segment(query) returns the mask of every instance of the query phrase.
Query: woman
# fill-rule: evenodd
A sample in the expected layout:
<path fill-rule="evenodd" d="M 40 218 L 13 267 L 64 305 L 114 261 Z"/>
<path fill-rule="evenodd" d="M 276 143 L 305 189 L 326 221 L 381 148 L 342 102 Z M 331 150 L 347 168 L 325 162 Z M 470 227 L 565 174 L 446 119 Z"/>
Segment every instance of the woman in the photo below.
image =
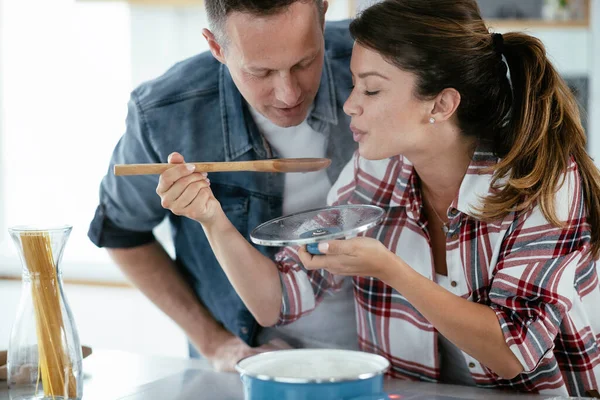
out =
<path fill-rule="evenodd" d="M 169 184 L 190 173 L 174 167 L 163 175 L 157 191 L 164 198 L 186 200 L 165 205 L 202 223 L 222 267 L 251 312 L 262 325 L 291 322 L 314 309 L 326 293 L 337 288 L 338 276 L 354 276 L 360 348 L 385 356 L 392 364 L 390 376 L 566 395 L 581 395 L 600 386 L 600 314 L 591 307 L 600 303 L 600 291 L 595 264 L 600 247 L 600 175 L 585 150 L 585 137 L 574 98 L 547 58 L 541 41 L 521 33 L 489 34 L 474 0 L 386 0 L 365 10 L 350 26 L 356 42 L 351 65 L 355 86 L 345 106 L 359 150 L 330 192 L 330 204 L 373 204 L 386 208 L 386 220 L 363 237 L 320 244 L 324 256 L 312 256 L 303 249 L 285 248 L 273 263 L 249 245 L 228 221 L 203 178 L 196 187 Z"/>

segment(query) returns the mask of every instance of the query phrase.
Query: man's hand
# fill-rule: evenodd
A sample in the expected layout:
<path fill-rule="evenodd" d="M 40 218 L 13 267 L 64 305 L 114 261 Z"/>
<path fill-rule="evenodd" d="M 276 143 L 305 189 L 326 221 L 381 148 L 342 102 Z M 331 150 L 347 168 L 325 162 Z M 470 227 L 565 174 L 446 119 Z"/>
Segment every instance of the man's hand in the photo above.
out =
<path fill-rule="evenodd" d="M 214 353 L 207 357 L 217 371 L 226 372 L 235 372 L 235 365 L 242 359 L 257 354 L 270 351 L 286 349 L 290 349 L 291 347 L 281 339 L 273 339 L 268 343 L 259 347 L 253 348 L 249 346 L 239 338 L 231 334 L 231 337 L 223 342 L 216 348 Z"/>
<path fill-rule="evenodd" d="M 220 209 L 220 204 L 214 196 L 210 188 L 210 182 L 205 172 L 195 173 L 193 165 L 185 164 L 184 159 L 179 153 L 171 153 L 168 158 L 168 162 L 174 166 L 161 174 L 159 180 L 156 192 L 161 198 L 161 205 L 165 208 L 171 210 L 174 214 L 187 217 L 203 224 L 208 224 L 212 222 Z"/>

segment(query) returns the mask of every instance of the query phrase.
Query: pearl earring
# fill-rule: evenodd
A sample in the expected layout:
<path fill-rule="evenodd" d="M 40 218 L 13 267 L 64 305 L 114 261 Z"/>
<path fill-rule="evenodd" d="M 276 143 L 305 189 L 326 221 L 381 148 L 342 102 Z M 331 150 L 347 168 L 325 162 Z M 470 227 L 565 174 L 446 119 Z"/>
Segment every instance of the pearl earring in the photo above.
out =
<path fill-rule="evenodd" d="M 434 124 L 435 122 L 435 118 L 431 117 L 429 120 L 429 122 L 430 124 Z"/>

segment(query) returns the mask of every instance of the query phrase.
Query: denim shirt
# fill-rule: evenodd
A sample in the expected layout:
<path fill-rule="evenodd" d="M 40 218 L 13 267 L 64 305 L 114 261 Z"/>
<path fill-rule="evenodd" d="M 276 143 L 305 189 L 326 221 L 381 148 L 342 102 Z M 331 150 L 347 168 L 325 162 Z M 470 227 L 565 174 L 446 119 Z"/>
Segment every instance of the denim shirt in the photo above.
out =
<path fill-rule="evenodd" d="M 218 263 L 199 223 L 187 218 L 177 216 L 164 209 L 155 191 L 158 181 L 158 175 L 117 177 L 111 172 L 115 164 L 165 162 L 171 152 L 180 152 L 187 161 L 201 162 L 240 161 L 274 158 L 267 143 L 258 131 L 245 102 L 231 78 L 227 67 L 216 61 L 208 51 L 176 64 L 161 77 L 143 84 L 132 92 L 128 107 L 126 131 L 114 149 L 108 172 L 100 184 L 100 202 L 87 235 L 99 247 L 130 248 L 154 241 L 152 231 L 166 216 L 170 220 L 176 254 L 176 265 L 204 305 L 220 323 L 249 344 L 253 344 L 258 325 L 231 285 Z M 353 42 L 348 30 L 348 21 L 327 22 L 325 32 L 325 58 L 320 85 L 307 122 L 313 129 L 327 136 L 327 157 L 333 161 L 327 171 L 332 184 L 356 148 L 349 130 L 350 118 L 343 113 L 342 107 L 350 92 L 352 83 L 349 66 Z M 281 215 L 284 183 L 284 174 L 248 172 L 210 173 L 211 188 L 227 216 L 246 239 L 257 225 Z M 264 254 L 271 257 L 278 249 L 256 246 Z"/>

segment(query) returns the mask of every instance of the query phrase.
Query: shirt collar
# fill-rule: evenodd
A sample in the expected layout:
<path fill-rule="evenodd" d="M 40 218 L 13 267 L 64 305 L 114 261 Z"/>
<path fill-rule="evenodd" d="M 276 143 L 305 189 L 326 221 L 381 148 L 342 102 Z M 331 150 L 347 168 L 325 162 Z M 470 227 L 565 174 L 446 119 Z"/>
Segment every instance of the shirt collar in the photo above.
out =
<path fill-rule="evenodd" d="M 492 152 L 478 149 L 474 154 L 460 187 L 458 196 L 452 203 L 451 208 L 455 208 L 461 212 L 473 217 L 478 214 L 477 210 L 481 210 L 483 204 L 483 200 L 491 194 L 491 183 L 494 176 L 494 168 L 500 159 Z"/>
<path fill-rule="evenodd" d="M 477 214 L 477 210 L 481 208 L 482 202 L 491 192 L 490 187 L 494 172 L 493 167 L 499 162 L 499 158 L 491 152 L 478 148 L 474 154 L 459 189 L 458 195 L 454 200 L 448 210 L 448 219 L 456 217 L 456 213 L 452 212 L 453 208 L 474 218 Z M 422 198 L 419 186 L 419 181 L 413 165 L 407 158 L 399 156 L 400 169 L 390 202 L 390 206 L 405 207 L 414 219 L 419 219 L 422 206 Z"/>
<path fill-rule="evenodd" d="M 221 64 L 219 74 L 219 105 L 221 112 L 221 120 L 224 143 L 224 149 L 225 161 L 232 161 L 253 148 L 258 153 L 260 158 L 266 158 L 266 150 L 261 138 L 256 129 L 249 129 L 245 122 L 252 120 L 247 109 L 245 101 L 235 85 L 228 69 L 224 64 Z"/>
<path fill-rule="evenodd" d="M 335 125 L 338 123 L 337 110 L 337 101 L 330 63 L 327 57 L 325 55 L 322 71 L 320 85 L 313 104 L 314 106 L 311 111 L 308 118 L 309 124 L 313 121 L 317 120 L 326 123 Z M 323 129 L 312 128 L 322 133 Z"/>

